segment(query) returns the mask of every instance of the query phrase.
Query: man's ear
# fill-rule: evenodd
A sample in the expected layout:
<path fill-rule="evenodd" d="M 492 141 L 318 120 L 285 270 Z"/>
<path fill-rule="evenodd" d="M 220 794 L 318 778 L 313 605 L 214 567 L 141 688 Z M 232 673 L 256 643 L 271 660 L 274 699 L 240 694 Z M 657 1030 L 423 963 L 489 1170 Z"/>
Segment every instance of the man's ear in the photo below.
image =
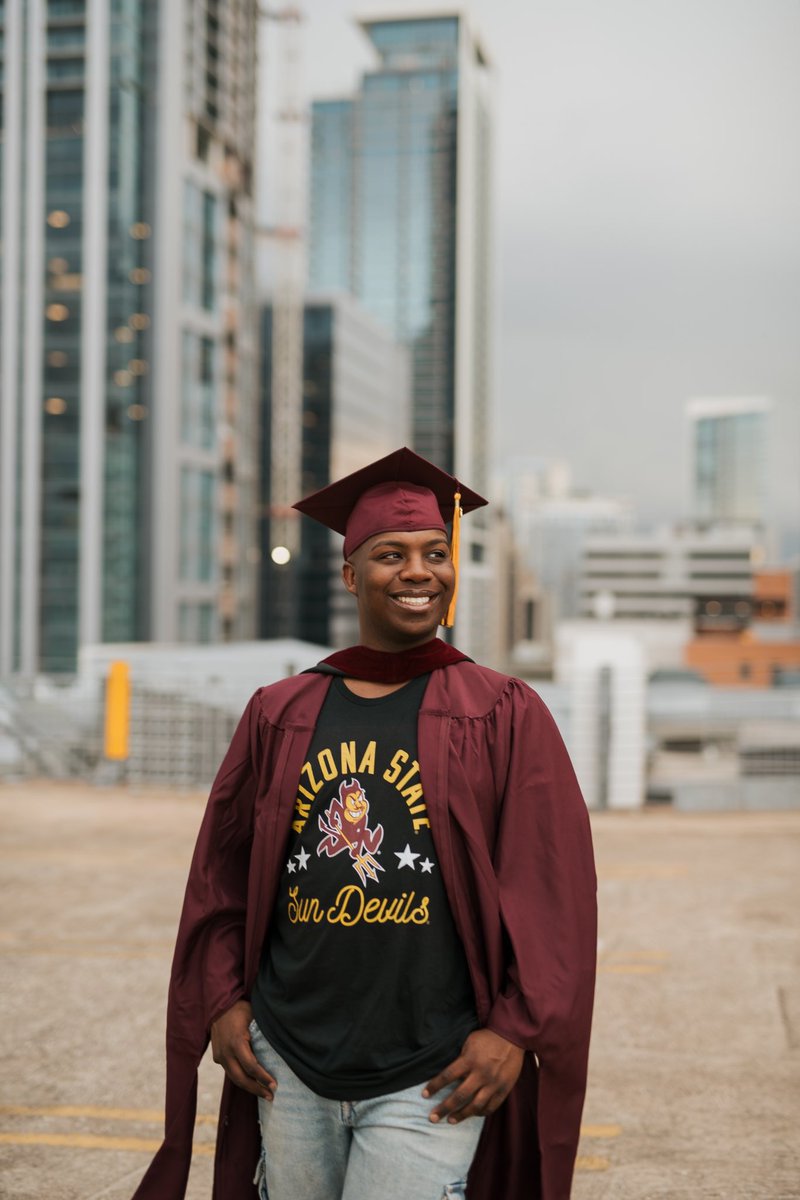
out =
<path fill-rule="evenodd" d="M 346 588 L 352 595 L 357 595 L 356 574 L 353 564 L 348 559 L 343 563 L 342 572 L 342 577 Z"/>

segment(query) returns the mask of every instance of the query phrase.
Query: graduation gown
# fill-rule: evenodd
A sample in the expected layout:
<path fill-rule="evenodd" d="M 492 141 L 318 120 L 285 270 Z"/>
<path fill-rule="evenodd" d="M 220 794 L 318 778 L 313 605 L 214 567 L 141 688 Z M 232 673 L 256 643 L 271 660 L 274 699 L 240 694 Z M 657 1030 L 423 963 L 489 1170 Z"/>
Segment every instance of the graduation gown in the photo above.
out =
<path fill-rule="evenodd" d="M 573 1174 L 585 1088 L 596 957 L 596 887 L 588 815 L 560 735 L 546 706 L 526 684 L 464 660 L 432 671 L 418 714 L 418 751 L 421 779 L 440 867 L 472 979 L 479 1023 L 527 1050 L 518 1082 L 498 1112 L 487 1118 L 468 1180 L 468 1200 L 568 1200 Z M 190 1162 L 197 1096 L 197 1068 L 208 1044 L 211 1023 L 237 1001 L 250 998 L 283 867 L 300 775 L 330 679 L 322 674 L 304 674 L 258 690 L 249 702 L 213 785 L 192 862 L 173 963 L 168 1006 L 165 1138 L 133 1200 L 180 1200 L 184 1195 Z M 253 1173 L 260 1149 L 256 1098 L 224 1080 L 216 1148 L 214 1200 L 254 1200 Z"/>

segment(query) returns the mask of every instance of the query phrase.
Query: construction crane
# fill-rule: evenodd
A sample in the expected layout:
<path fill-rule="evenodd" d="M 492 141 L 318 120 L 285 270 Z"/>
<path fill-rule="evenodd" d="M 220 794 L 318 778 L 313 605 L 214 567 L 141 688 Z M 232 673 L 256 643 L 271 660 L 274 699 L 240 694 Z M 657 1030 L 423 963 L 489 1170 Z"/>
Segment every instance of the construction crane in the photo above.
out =
<path fill-rule="evenodd" d="M 271 115 L 277 124 L 278 141 L 274 175 L 276 183 L 275 223 L 259 229 L 260 234 L 273 240 L 274 281 L 272 289 L 270 487 L 269 491 L 270 553 L 273 562 L 282 567 L 298 555 L 300 538 L 298 515 L 291 506 L 302 494 L 303 312 L 305 284 L 304 190 L 305 120 L 301 91 L 302 25 L 304 16 L 300 7 L 289 5 L 278 8 L 259 8 L 260 16 L 277 24 L 276 53 L 277 110 Z"/>

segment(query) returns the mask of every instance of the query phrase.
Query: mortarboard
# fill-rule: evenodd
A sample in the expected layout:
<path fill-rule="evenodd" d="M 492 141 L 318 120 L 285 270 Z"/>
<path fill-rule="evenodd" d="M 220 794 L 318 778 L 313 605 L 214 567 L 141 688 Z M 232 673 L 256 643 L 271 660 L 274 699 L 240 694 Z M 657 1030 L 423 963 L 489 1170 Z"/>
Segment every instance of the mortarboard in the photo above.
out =
<path fill-rule="evenodd" d="M 489 503 L 483 497 L 461 485 L 454 477 L 407 448 L 403 447 L 333 483 L 298 502 L 293 507 L 345 536 L 343 551 L 346 558 L 369 537 L 381 532 L 398 531 L 410 532 L 427 529 L 445 529 L 448 521 L 453 521 L 451 552 L 457 572 L 458 562 L 460 515 Z M 444 625 L 452 625 L 456 597 L 455 592 Z"/>

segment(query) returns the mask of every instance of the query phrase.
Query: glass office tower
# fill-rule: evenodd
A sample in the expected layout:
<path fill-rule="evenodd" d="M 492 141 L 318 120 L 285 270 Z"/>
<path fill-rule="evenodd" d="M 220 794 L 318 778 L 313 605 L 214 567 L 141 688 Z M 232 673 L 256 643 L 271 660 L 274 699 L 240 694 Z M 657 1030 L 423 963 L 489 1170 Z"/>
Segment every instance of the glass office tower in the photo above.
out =
<path fill-rule="evenodd" d="M 771 405 L 765 397 L 708 397 L 689 401 L 687 411 L 691 425 L 694 480 L 694 514 L 700 521 L 740 521 L 763 524 L 767 516 L 767 434 Z"/>
<path fill-rule="evenodd" d="M 362 27 L 378 54 L 378 67 L 364 75 L 356 97 L 314 103 L 312 116 L 310 286 L 348 291 L 412 353 L 413 400 L 412 443 L 416 450 L 484 492 L 488 485 L 491 328 L 490 229 L 491 123 L 490 70 L 480 43 L 464 17 L 435 15 L 410 19 L 363 21 Z M 489 616 L 482 608 L 480 577 L 486 573 L 485 518 L 470 519 L 459 614 L 458 640 L 480 653 L 480 629 Z"/>
<path fill-rule="evenodd" d="M 7 0 L 0 7 L 2 234 L 2 392 L 0 396 L 0 675 L 73 672 L 81 643 L 211 637 L 253 630 L 255 615 L 255 456 L 251 449 L 255 405 L 254 302 L 248 269 L 255 62 L 255 2 L 194 0 L 180 6 L 154 0 Z M 235 553 L 224 560 L 211 544 L 221 521 L 239 527 Z"/>

